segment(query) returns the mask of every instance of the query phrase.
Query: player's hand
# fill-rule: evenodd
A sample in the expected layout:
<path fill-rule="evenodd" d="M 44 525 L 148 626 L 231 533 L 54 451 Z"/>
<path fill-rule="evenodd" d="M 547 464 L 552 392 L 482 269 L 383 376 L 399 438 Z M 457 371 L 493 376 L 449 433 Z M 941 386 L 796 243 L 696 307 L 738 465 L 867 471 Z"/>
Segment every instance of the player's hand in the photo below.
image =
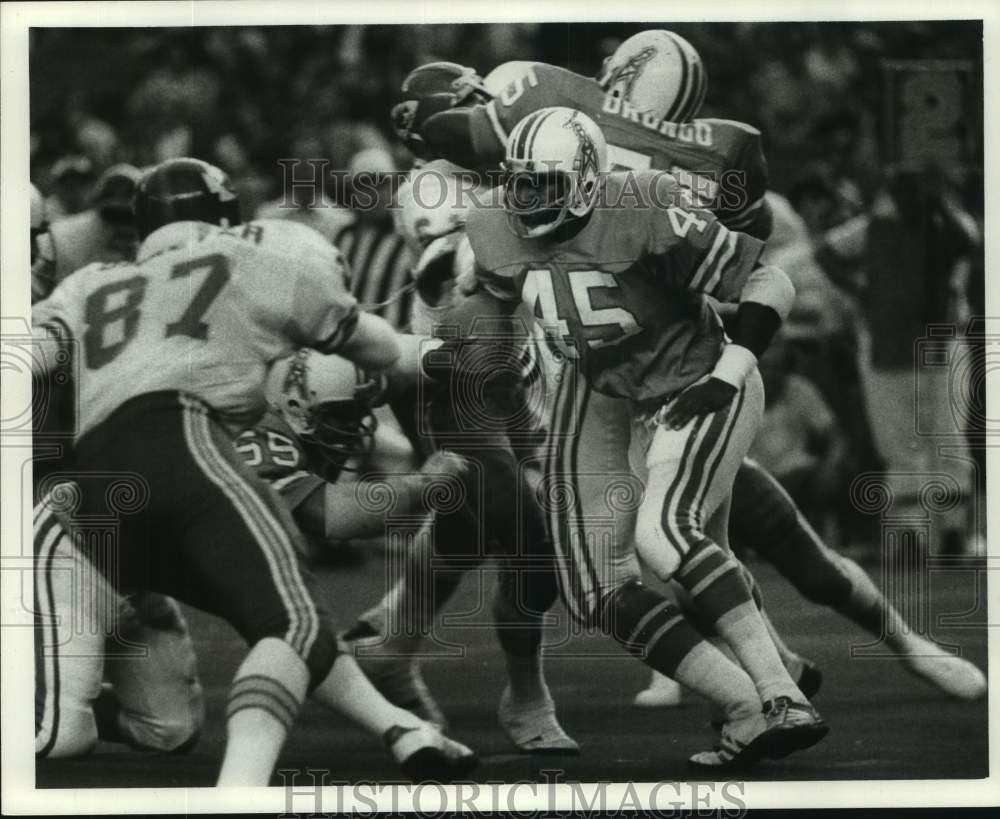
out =
<path fill-rule="evenodd" d="M 685 389 L 671 405 L 663 421 L 673 429 L 681 429 L 693 418 L 716 412 L 724 408 L 731 402 L 737 391 L 733 385 L 714 377 L 710 377 L 706 380 L 699 382 Z"/>

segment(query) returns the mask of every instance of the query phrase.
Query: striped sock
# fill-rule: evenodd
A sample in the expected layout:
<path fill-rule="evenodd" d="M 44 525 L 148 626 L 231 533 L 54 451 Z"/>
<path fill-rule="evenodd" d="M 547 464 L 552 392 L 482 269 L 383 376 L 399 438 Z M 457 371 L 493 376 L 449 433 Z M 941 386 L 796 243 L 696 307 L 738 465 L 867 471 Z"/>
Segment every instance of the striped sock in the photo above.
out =
<path fill-rule="evenodd" d="M 694 605 L 712 625 L 714 631 L 724 638 L 752 680 L 762 701 L 783 695 L 803 703 L 804 698 L 787 672 L 762 618 L 737 561 L 707 538 L 688 554 L 676 577 L 691 597 Z"/>
<path fill-rule="evenodd" d="M 673 679 L 704 697 L 732 719 L 747 717 L 759 712 L 761 705 L 752 682 L 745 672 L 702 638 L 673 602 L 633 580 L 614 590 L 605 604 L 603 626 L 628 652 L 641 659 L 653 669 Z"/>
<path fill-rule="evenodd" d="M 217 784 L 221 786 L 266 786 L 289 731 L 297 716 L 306 693 L 309 675 L 305 662 L 286 642 L 276 638 L 264 638 L 253 647 L 239 668 L 230 691 L 227 707 L 227 741 L 225 754 Z"/>

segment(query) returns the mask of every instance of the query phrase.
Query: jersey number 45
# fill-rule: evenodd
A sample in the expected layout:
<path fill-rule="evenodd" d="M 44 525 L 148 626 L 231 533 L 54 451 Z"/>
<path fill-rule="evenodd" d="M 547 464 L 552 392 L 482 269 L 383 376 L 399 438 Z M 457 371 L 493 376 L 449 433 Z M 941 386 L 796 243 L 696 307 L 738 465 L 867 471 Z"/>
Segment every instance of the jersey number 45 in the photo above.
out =
<path fill-rule="evenodd" d="M 600 290 L 611 291 L 620 289 L 613 274 L 597 270 L 574 270 L 567 273 L 573 303 L 561 313 L 554 288 L 551 271 L 545 268 L 528 270 L 522 286 L 522 299 L 542 327 L 551 344 L 567 358 L 579 358 L 579 352 L 571 341 L 575 334 L 571 332 L 570 323 L 579 328 L 582 338 L 592 350 L 619 343 L 643 331 L 632 313 L 620 306 L 596 308 L 593 304 L 593 293 Z M 569 314 L 569 319 L 562 317 Z"/>

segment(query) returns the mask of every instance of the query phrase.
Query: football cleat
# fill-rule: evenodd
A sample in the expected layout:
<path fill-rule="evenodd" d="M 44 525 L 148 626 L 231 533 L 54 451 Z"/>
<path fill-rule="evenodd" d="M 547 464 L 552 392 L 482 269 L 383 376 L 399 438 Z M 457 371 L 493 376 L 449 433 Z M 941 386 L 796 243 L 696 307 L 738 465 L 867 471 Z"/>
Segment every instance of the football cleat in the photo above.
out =
<path fill-rule="evenodd" d="M 683 701 L 684 687 L 672 679 L 654 670 L 649 686 L 645 689 L 637 693 L 633 701 L 633 706 L 643 708 L 668 708 L 680 706 Z"/>
<path fill-rule="evenodd" d="M 794 751 L 806 749 L 819 742 L 829 731 L 829 727 L 813 706 L 808 703 L 796 703 L 786 696 L 780 696 L 766 702 L 763 707 L 763 713 L 768 725 L 768 738 L 761 744 L 761 754 L 768 759 L 782 759 Z"/>
<path fill-rule="evenodd" d="M 384 738 L 385 744 L 402 771 L 407 777 L 416 782 L 426 781 L 447 782 L 467 776 L 478 764 L 478 757 L 470 748 L 443 735 L 437 727 L 425 722 L 421 726 L 409 727 L 395 726 L 386 731 Z"/>
<path fill-rule="evenodd" d="M 692 767 L 721 770 L 744 770 L 754 764 L 762 758 L 762 750 L 770 740 L 768 723 L 762 712 L 751 717 L 727 722 L 722 725 L 720 738 L 714 750 L 697 753 L 689 758 L 689 763 Z"/>
<path fill-rule="evenodd" d="M 955 699 L 970 701 L 983 697 L 987 692 L 987 679 L 980 669 L 970 662 L 947 653 L 939 647 L 929 641 L 920 639 L 921 647 L 912 652 L 903 655 L 902 659 L 911 673 L 924 679 Z"/>
<path fill-rule="evenodd" d="M 765 703 L 762 713 L 751 718 L 725 723 L 722 727 L 719 743 L 715 750 L 696 754 L 688 760 L 693 767 L 720 769 L 744 769 L 763 759 L 781 759 L 798 750 L 803 750 L 817 744 L 829 731 L 829 727 L 811 705 L 796 703 L 787 697 L 778 697 Z"/>
<path fill-rule="evenodd" d="M 527 706 L 513 705 L 510 687 L 508 685 L 501 696 L 498 712 L 499 724 L 513 744 L 522 752 L 537 755 L 579 755 L 579 745 L 560 726 L 556 717 L 554 700 L 548 694 L 540 701 Z"/>

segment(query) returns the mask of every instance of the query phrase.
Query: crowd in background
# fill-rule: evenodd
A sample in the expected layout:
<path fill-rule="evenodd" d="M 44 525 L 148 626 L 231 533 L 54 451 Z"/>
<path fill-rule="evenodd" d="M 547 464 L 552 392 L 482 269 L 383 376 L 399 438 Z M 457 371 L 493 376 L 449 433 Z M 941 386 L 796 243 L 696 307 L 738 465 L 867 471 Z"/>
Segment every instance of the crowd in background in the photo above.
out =
<path fill-rule="evenodd" d="M 878 138 L 882 111 L 880 62 L 884 57 L 981 60 L 981 30 L 967 23 L 670 24 L 698 49 L 708 70 L 709 88 L 703 115 L 742 120 L 761 129 L 771 172 L 776 230 L 768 251 L 796 282 L 800 300 L 783 338 L 761 367 L 768 382 L 769 418 L 756 453 L 790 487 L 813 518 L 843 540 L 859 539 L 864 528 L 848 499 L 851 476 L 893 466 L 878 420 L 880 382 L 870 371 L 913 368 L 909 354 L 922 326 L 983 313 L 982 176 L 974 172 L 943 180 L 903 182 L 888 177 Z M 240 191 L 247 217 L 280 192 L 281 159 L 327 158 L 333 168 L 373 170 L 407 166 L 409 158 L 390 133 L 388 113 L 405 73 L 420 63 L 443 58 L 475 67 L 482 73 L 507 60 L 541 60 L 593 76 L 619 42 L 645 25 L 563 24 L 197 28 L 180 30 L 32 29 L 31 40 L 31 179 L 48 199 L 50 221 L 90 208 L 95 183 L 105 170 L 119 161 L 142 167 L 170 157 L 188 155 L 208 160 L 229 172 Z M 878 246 L 881 253 L 905 257 L 906 242 L 937 235 L 935 255 L 919 254 L 914 264 L 884 265 L 896 278 L 887 284 L 872 273 L 883 262 L 869 240 L 881 220 L 897 226 Z M 901 293 L 908 294 L 907 320 L 882 326 L 878 319 Z M 931 208 L 909 213 L 905 205 L 924 199 Z M 945 189 L 950 207 L 937 207 Z"/>

